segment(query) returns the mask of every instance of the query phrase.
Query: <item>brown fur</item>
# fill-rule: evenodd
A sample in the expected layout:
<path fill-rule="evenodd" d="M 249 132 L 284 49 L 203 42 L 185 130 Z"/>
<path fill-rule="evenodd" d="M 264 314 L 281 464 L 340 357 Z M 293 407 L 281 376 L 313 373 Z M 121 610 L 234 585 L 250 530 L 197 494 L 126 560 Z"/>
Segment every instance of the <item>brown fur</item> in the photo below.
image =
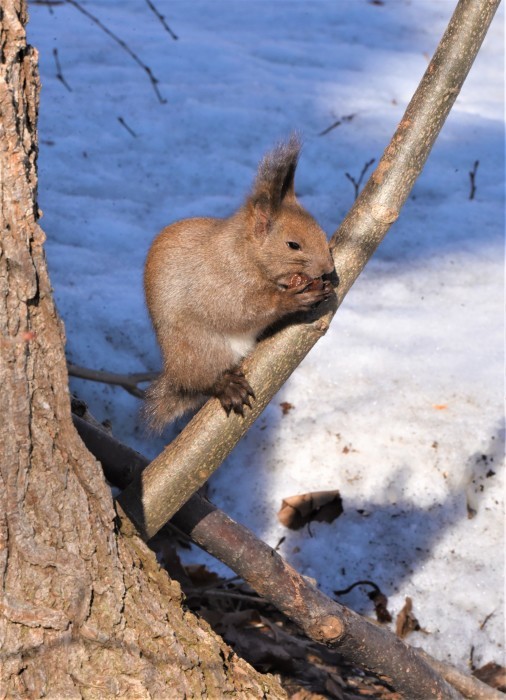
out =
<path fill-rule="evenodd" d="M 303 273 L 313 279 L 330 274 L 334 267 L 325 235 L 311 215 L 298 203 L 294 191 L 294 175 L 300 149 L 297 139 L 292 137 L 288 143 L 278 146 L 261 161 L 252 192 L 242 207 L 228 219 L 197 218 L 180 221 L 165 228 L 154 241 L 147 257 L 144 281 L 147 304 L 163 356 L 163 372 L 147 391 L 146 416 L 152 428 L 159 431 L 168 422 L 203 403 L 206 396 L 217 395 L 226 409 L 242 413 L 242 403 L 248 404 L 249 386 L 239 371 L 235 371 L 243 356 L 251 350 L 258 335 L 271 324 L 288 314 L 309 308 L 331 294 L 330 284 L 325 282 L 322 289 L 303 290 L 287 288 L 293 273 Z M 232 398 L 227 404 L 223 398 L 224 387 L 231 380 L 234 391 L 227 392 Z M 287 244 L 288 240 L 298 243 L 302 249 L 293 251 Z"/>

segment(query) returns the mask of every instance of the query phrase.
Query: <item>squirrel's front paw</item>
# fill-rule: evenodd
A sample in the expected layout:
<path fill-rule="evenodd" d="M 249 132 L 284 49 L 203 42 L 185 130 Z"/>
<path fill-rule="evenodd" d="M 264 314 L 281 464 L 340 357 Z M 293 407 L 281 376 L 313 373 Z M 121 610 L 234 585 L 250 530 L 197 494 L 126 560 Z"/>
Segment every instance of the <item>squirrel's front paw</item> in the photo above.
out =
<path fill-rule="evenodd" d="M 251 408 L 250 397 L 255 398 L 254 392 L 242 372 L 238 369 L 226 370 L 212 388 L 212 395 L 219 399 L 228 416 L 232 410 L 236 413 L 244 416 L 244 405 Z"/>
<path fill-rule="evenodd" d="M 292 284 L 286 288 L 287 300 L 294 311 L 305 310 L 316 307 L 320 303 L 329 299 L 333 293 L 333 287 L 329 280 L 320 278 L 312 279 L 303 274 L 297 274 L 292 277 Z"/>

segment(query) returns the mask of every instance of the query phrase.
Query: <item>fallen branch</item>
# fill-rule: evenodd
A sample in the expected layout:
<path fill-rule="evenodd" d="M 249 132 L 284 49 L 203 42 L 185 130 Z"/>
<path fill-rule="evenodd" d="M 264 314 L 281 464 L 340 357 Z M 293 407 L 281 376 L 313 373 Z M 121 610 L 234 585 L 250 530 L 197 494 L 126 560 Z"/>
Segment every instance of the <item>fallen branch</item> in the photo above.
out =
<path fill-rule="evenodd" d="M 238 574 L 257 592 L 303 629 L 308 637 L 337 650 L 349 661 L 381 676 L 387 676 L 394 687 L 412 700 L 425 700 L 430 697 L 455 698 L 461 697 L 433 671 L 430 665 L 422 661 L 416 652 L 388 630 L 376 625 L 327 597 L 285 562 L 281 556 L 247 529 L 235 522 L 209 502 L 195 496 L 171 519 L 173 524 L 188 534 L 195 543 L 227 565 Z"/>
<path fill-rule="evenodd" d="M 71 363 L 67 363 L 67 367 L 69 375 L 74 377 L 98 382 L 120 386 L 133 395 L 142 399 L 144 396 L 144 391 L 138 387 L 138 384 L 146 383 L 152 381 L 158 374 L 154 372 L 127 374 L 118 374 L 106 371 L 94 370 L 79 366 Z"/>
<path fill-rule="evenodd" d="M 348 661 L 382 676 L 390 677 L 395 688 L 412 700 L 425 700 L 430 697 L 455 698 L 461 697 L 438 679 L 439 672 L 466 697 L 487 700 L 500 700 L 503 695 L 473 677 L 467 676 L 448 664 L 442 664 L 423 652 L 423 662 L 418 651 L 408 646 L 387 629 L 374 624 L 324 595 L 284 561 L 279 554 L 244 527 L 236 523 L 212 504 L 196 494 L 172 519 L 171 523 L 187 535 L 203 549 L 222 561 L 245 581 L 263 598 L 301 627 L 309 638 L 337 650 Z M 74 415 L 74 423 L 87 447 L 102 464 L 107 479 L 122 489 L 149 464 L 148 460 L 130 448 L 120 443 L 105 432 Z M 246 597 L 251 603 L 255 600 L 251 597 Z"/>
<path fill-rule="evenodd" d="M 424 76 L 379 164 L 343 222 L 332 238 L 331 245 L 339 280 L 338 295 L 341 302 L 396 218 L 422 168 L 469 71 L 500 1 L 496 0 L 460 0 L 448 27 Z M 251 410 L 243 418 L 234 414 L 227 417 L 216 399 L 210 399 L 178 436 L 145 470 L 139 480 L 124 491 L 120 498 L 121 505 L 146 539 L 154 535 L 202 485 L 218 467 L 316 342 L 326 332 L 336 308 L 322 308 L 320 317 L 311 322 L 290 324 L 281 331 L 259 343 L 254 352 L 244 363 L 243 368 L 256 397 Z"/>
<path fill-rule="evenodd" d="M 437 672 L 466 698 L 473 700 L 504 700 L 504 693 L 484 683 L 473 676 L 468 676 L 450 664 L 437 660 L 430 656 L 422 649 L 416 647 L 416 650 L 432 667 Z"/>

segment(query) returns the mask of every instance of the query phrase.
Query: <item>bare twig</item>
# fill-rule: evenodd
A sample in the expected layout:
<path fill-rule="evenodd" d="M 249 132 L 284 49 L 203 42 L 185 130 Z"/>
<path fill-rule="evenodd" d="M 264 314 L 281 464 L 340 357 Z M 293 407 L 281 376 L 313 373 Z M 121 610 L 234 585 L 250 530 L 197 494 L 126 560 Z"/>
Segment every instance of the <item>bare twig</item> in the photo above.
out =
<path fill-rule="evenodd" d="M 56 76 L 59 81 L 64 85 L 70 93 L 72 89 L 64 77 L 62 71 L 60 61 L 59 62 L 58 49 L 53 47 L 53 56 L 55 61 L 56 71 Z"/>
<path fill-rule="evenodd" d="M 368 580 L 360 580 L 355 582 L 346 588 L 339 590 L 335 590 L 333 591 L 336 596 L 341 596 L 345 595 L 350 592 L 356 587 L 361 586 L 371 586 L 376 592 L 380 592 L 380 590 L 376 583 L 372 581 Z"/>
<path fill-rule="evenodd" d="M 120 386 L 133 395 L 139 398 L 144 398 L 144 390 L 140 389 L 137 385 L 152 381 L 158 374 L 154 372 L 138 373 L 128 375 L 124 374 L 118 374 L 110 372 L 90 369 L 76 365 L 71 363 L 67 363 L 68 372 L 70 376 L 83 379 Z"/>
<path fill-rule="evenodd" d="M 355 200 L 357 199 L 359 194 L 360 186 L 366 173 L 369 168 L 376 160 L 373 158 L 365 163 L 359 176 L 358 180 L 357 180 L 347 172 L 345 174 L 346 178 L 351 182 L 354 188 Z"/>
<path fill-rule="evenodd" d="M 331 240 L 331 245 L 339 281 L 338 294 L 341 302 L 399 214 L 424 164 L 469 71 L 500 1 L 496 0 L 459 0 L 457 8 L 434 56 L 391 141 L 367 184 Z M 336 308 L 322 307 L 316 320 L 308 318 L 305 322 L 292 323 L 257 345 L 252 355 L 245 360 L 243 368 L 256 396 L 253 406 L 243 417 L 235 415 L 226 416 L 217 399 L 210 399 L 179 435 L 144 471 L 140 480 L 125 490 L 120 498 L 121 505 L 145 537 L 151 537 L 214 472 L 320 337 L 326 332 Z"/>
<path fill-rule="evenodd" d="M 76 0 L 66 0 L 67 3 L 72 5 L 79 11 L 90 19 L 119 45 L 122 49 L 128 53 L 131 57 L 146 73 L 160 103 L 164 104 L 168 101 L 162 97 L 158 87 L 159 80 L 154 75 L 151 70 L 124 41 L 108 28 L 94 15 L 86 9 Z"/>
<path fill-rule="evenodd" d="M 125 121 L 122 116 L 118 116 L 117 119 L 120 124 L 129 132 L 132 137 L 137 137 L 137 135 Z"/>
<path fill-rule="evenodd" d="M 475 160 L 473 168 L 469 173 L 470 183 L 470 189 L 469 200 L 473 200 L 475 195 L 476 189 L 476 177 L 477 171 L 479 164 L 479 160 Z"/>
<path fill-rule="evenodd" d="M 342 117 L 333 123 L 328 127 L 319 133 L 318 136 L 322 136 L 325 135 L 340 125 L 345 122 L 349 122 L 357 115 L 353 114 L 351 114 Z"/>
<path fill-rule="evenodd" d="M 492 612 L 488 614 L 480 625 L 480 630 L 483 630 L 488 622 L 494 615 L 496 611 L 497 610 L 493 610 Z"/>
<path fill-rule="evenodd" d="M 342 124 L 342 120 L 340 119 L 333 123 L 328 127 L 319 133 L 318 136 L 321 136 L 325 135 L 335 128 L 336 128 Z"/>
<path fill-rule="evenodd" d="M 147 5 L 158 18 L 165 29 L 175 41 L 178 37 L 171 29 L 168 25 L 165 19 L 164 15 L 162 15 L 151 1 L 152 0 L 146 0 Z"/>

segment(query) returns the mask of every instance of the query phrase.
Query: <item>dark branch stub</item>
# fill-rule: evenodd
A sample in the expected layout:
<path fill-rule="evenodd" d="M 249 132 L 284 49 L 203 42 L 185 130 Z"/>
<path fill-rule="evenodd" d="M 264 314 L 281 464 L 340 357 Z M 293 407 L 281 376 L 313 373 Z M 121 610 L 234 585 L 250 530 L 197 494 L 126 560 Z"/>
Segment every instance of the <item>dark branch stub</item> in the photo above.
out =
<path fill-rule="evenodd" d="M 53 56 L 55 61 L 56 71 L 56 77 L 64 86 L 70 93 L 73 90 L 64 77 L 62 71 L 57 48 L 53 48 Z"/>
<path fill-rule="evenodd" d="M 476 191 L 476 177 L 477 171 L 479 164 L 479 159 L 474 162 L 473 170 L 469 171 L 470 185 L 470 190 L 469 199 L 472 200 L 474 199 Z"/>
<path fill-rule="evenodd" d="M 121 116 L 118 116 L 117 119 L 118 121 L 123 127 L 132 137 L 136 138 L 138 136 L 137 135 Z"/>

